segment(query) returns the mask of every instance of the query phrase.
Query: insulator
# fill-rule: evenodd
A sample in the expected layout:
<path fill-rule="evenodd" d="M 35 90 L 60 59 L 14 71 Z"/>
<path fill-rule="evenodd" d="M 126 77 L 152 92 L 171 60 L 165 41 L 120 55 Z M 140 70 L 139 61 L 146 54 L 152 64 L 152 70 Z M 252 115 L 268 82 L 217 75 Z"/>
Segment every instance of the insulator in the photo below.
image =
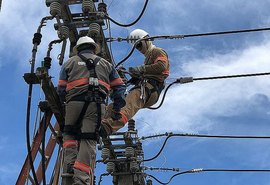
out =
<path fill-rule="evenodd" d="M 60 26 L 58 32 L 58 37 L 61 39 L 65 39 L 69 38 L 69 28 L 66 26 Z"/>
<path fill-rule="evenodd" d="M 130 161 L 130 168 L 131 172 L 135 172 L 139 170 L 139 166 L 137 162 L 136 161 L 132 161 L 131 163 Z"/>
<path fill-rule="evenodd" d="M 61 15 L 61 4 L 58 2 L 52 2 L 50 5 L 50 13 L 52 16 Z"/>
<path fill-rule="evenodd" d="M 109 173 L 111 173 L 115 171 L 115 164 L 112 162 L 108 162 L 107 165 L 107 169 L 105 170 Z"/>
<path fill-rule="evenodd" d="M 48 69 L 52 68 L 51 67 L 51 64 L 52 58 L 48 57 L 45 57 L 44 59 L 43 66 L 47 68 Z"/>
<path fill-rule="evenodd" d="M 88 36 L 95 36 L 100 35 L 100 25 L 97 23 L 91 23 L 89 26 Z"/>
<path fill-rule="evenodd" d="M 35 44 L 39 45 L 41 42 L 42 34 L 40 33 L 35 33 L 33 38 L 33 42 L 32 40 L 33 44 Z"/>
<path fill-rule="evenodd" d="M 95 5 L 94 7 L 94 2 L 91 0 L 83 0 L 82 3 L 82 10 L 84 13 L 93 12 Z"/>
<path fill-rule="evenodd" d="M 94 174 L 93 185 L 96 185 L 96 176 Z"/>
<path fill-rule="evenodd" d="M 128 148 L 125 148 L 125 156 L 128 158 L 133 157 L 135 153 L 134 148 L 130 147 L 126 147 Z"/>
<path fill-rule="evenodd" d="M 104 3 L 99 3 L 98 6 L 98 11 L 101 12 L 107 13 L 107 5 Z"/>
<path fill-rule="evenodd" d="M 148 179 L 146 183 L 148 183 L 145 185 L 152 185 L 152 180 L 150 179 Z"/>
<path fill-rule="evenodd" d="M 104 160 L 110 157 L 110 149 L 106 148 L 102 148 L 101 156 Z"/>
<path fill-rule="evenodd" d="M 134 131 L 135 129 L 135 121 L 132 119 L 131 118 L 128 122 L 128 131 Z"/>

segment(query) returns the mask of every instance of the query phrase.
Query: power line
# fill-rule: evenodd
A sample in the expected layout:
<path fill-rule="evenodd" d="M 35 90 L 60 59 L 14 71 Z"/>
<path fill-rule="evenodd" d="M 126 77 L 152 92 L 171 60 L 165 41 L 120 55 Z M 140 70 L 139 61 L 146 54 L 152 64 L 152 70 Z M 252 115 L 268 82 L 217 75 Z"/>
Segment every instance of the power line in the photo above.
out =
<path fill-rule="evenodd" d="M 175 80 L 175 81 L 168 85 L 164 92 L 162 99 L 160 103 L 157 107 L 148 107 L 148 109 L 156 110 L 157 109 L 161 107 L 164 102 L 168 89 L 173 85 L 178 83 L 182 84 L 186 83 L 190 83 L 194 81 L 212 80 L 223 79 L 239 78 L 244 77 L 248 77 L 263 76 L 270 75 L 270 72 L 266 72 L 264 73 L 257 73 L 245 74 L 233 75 L 221 76 L 203 77 L 194 78 L 192 77 L 181 77 Z"/>
<path fill-rule="evenodd" d="M 243 170 L 245 169 L 204 169 L 200 168 L 202 169 L 193 169 L 186 171 L 180 172 L 173 175 L 168 181 L 169 182 L 162 182 L 158 179 L 152 175 L 148 175 L 147 173 L 147 176 L 152 178 L 162 185 L 166 185 L 170 183 L 173 179 L 174 178 L 180 175 L 193 173 L 208 172 L 229 172 L 246 173 L 269 173 L 270 171 L 270 170 L 266 169 L 265 170 L 251 169 Z"/>
<path fill-rule="evenodd" d="M 116 67 L 120 65 L 126 61 L 132 54 L 134 51 L 136 46 L 140 41 L 147 40 L 152 40 L 150 41 L 165 39 L 181 39 L 194 37 L 198 37 L 211 36 L 218 35 L 237 34 L 242 33 L 257 32 L 266 31 L 270 31 L 270 27 L 267 27 L 265 28 L 248 29 L 238 30 L 227 31 L 217 32 L 212 32 L 202 33 L 192 34 L 174 35 L 162 35 L 149 37 L 140 39 L 136 41 L 129 54 L 116 65 Z M 128 38 L 124 38 L 118 37 L 120 38 L 107 38 L 108 43 L 109 42 L 116 41 L 120 42 L 121 41 L 134 41 L 134 39 Z"/>
<path fill-rule="evenodd" d="M 161 134 L 157 135 L 143 137 L 140 139 L 144 140 L 157 137 L 167 136 L 162 146 L 159 151 L 155 156 L 148 159 L 145 159 L 142 161 L 146 162 L 151 161 L 155 159 L 160 155 L 163 150 L 169 139 L 170 138 L 174 136 L 177 137 L 191 137 L 208 138 L 226 139 L 270 139 L 270 136 L 241 136 L 223 135 L 209 135 L 191 134 L 186 133 L 182 134 L 166 133 L 165 134 Z"/>
<path fill-rule="evenodd" d="M 144 13 L 147 6 L 149 0 L 146 0 L 143 8 L 141 12 L 136 20 L 129 24 L 123 24 L 118 22 L 114 20 L 110 17 L 107 15 L 104 16 L 107 18 L 114 23 L 119 26 L 124 27 L 129 27 L 137 23 L 141 18 Z"/>

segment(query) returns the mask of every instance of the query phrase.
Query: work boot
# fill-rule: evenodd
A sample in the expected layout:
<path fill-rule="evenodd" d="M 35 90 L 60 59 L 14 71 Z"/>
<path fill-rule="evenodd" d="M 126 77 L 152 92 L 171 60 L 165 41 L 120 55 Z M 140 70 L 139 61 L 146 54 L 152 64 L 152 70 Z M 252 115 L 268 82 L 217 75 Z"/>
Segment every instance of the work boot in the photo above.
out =
<path fill-rule="evenodd" d="M 106 122 L 106 118 L 105 120 L 102 120 L 100 127 L 100 129 L 99 133 L 102 138 L 106 138 L 110 135 L 112 134 L 113 130 L 111 126 L 110 127 L 109 123 Z"/>

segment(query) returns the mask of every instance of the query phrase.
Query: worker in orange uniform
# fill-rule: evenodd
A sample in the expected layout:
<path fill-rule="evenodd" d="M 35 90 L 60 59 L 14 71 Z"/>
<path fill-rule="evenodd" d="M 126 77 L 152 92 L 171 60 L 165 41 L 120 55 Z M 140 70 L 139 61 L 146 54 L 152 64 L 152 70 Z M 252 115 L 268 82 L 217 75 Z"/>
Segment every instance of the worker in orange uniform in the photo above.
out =
<path fill-rule="evenodd" d="M 99 51 L 99 47 L 92 38 L 85 36 L 78 39 L 76 46 L 73 49 L 75 56 L 71 57 L 67 62 L 63 64 L 60 74 L 58 86 L 58 93 L 62 102 L 65 102 L 66 109 L 64 130 L 63 135 L 63 148 L 64 155 L 62 184 L 83 185 L 93 185 L 95 163 L 96 159 L 96 146 L 99 135 L 106 134 L 105 130 L 100 123 L 105 111 L 105 103 L 104 101 L 108 95 L 109 91 L 112 91 L 111 98 L 113 101 L 113 108 L 115 115 L 119 115 L 120 109 L 125 105 L 124 94 L 126 87 L 116 70 L 108 61 L 96 55 Z M 73 180 L 69 177 L 73 175 Z"/>
<path fill-rule="evenodd" d="M 103 125 L 107 125 L 111 128 L 111 132 L 115 132 L 124 126 L 140 109 L 149 107 L 155 104 L 158 100 L 159 96 L 165 85 L 164 81 L 169 75 L 169 67 L 170 67 L 167 53 L 161 48 L 157 47 L 149 40 L 142 40 L 134 46 L 145 56 L 144 65 L 129 68 L 129 72 L 132 77 L 130 81 L 136 85 L 130 90 L 125 99 L 127 104 L 120 110 L 121 119 L 117 120 L 112 120 L 111 115 L 115 113 L 112 110 L 112 105 L 108 106 L 106 115 L 102 122 Z M 141 29 L 136 29 L 130 33 L 129 37 L 133 45 L 136 40 L 149 37 L 149 34 L 145 31 Z"/>

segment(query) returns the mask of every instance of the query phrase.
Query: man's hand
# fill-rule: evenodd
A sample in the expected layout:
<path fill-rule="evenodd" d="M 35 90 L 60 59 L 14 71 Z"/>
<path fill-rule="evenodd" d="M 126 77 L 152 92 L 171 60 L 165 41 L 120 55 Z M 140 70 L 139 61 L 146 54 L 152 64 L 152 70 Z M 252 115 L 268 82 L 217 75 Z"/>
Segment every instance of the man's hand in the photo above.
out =
<path fill-rule="evenodd" d="M 141 66 L 133 67 L 129 67 L 129 73 L 131 73 L 131 76 L 140 76 L 144 73 L 145 69 L 143 65 Z"/>

